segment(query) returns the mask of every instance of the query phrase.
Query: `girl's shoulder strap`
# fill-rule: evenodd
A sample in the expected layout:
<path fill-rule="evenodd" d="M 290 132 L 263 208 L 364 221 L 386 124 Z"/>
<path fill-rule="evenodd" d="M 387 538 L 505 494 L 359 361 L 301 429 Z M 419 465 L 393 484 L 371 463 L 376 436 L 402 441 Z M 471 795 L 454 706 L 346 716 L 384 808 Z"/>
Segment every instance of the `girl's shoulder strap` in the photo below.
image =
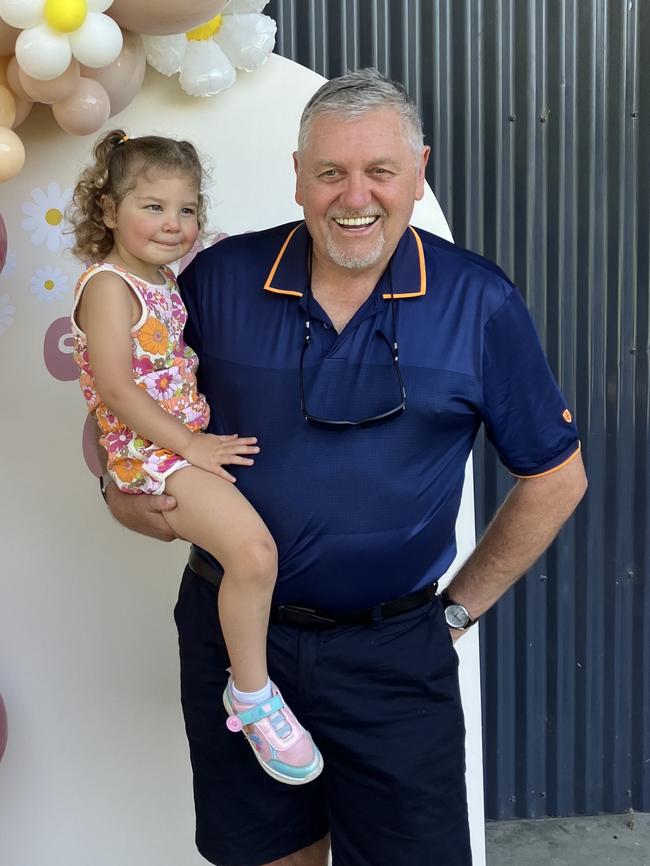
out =
<path fill-rule="evenodd" d="M 87 267 L 78 280 L 75 289 L 75 296 L 79 296 L 89 281 L 100 272 L 113 272 L 123 280 L 130 286 L 138 285 L 141 281 L 136 277 L 124 269 L 108 262 L 97 262 Z"/>
<path fill-rule="evenodd" d="M 133 326 L 132 331 L 138 330 L 147 318 L 147 307 L 142 292 L 145 284 L 143 280 L 132 274 L 125 269 L 108 262 L 97 262 L 88 267 L 81 275 L 76 285 L 74 295 L 74 302 L 71 317 L 72 333 L 78 336 L 85 337 L 84 333 L 79 326 L 76 320 L 76 314 L 82 293 L 85 287 L 92 278 L 102 272 L 113 272 L 126 283 L 137 299 L 141 307 L 141 315 L 137 323 Z"/>

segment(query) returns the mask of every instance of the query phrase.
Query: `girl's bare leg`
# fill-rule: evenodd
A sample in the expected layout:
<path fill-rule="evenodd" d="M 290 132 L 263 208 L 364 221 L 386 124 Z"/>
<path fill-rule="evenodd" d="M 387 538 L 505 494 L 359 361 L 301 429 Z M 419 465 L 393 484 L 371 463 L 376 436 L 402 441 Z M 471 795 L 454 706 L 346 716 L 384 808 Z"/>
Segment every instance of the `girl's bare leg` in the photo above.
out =
<path fill-rule="evenodd" d="M 176 534 L 210 552 L 223 565 L 224 573 L 218 597 L 220 622 L 231 662 L 233 679 L 239 691 L 251 692 L 263 688 L 268 680 L 266 660 L 266 643 L 269 612 L 277 574 L 277 550 L 269 531 L 255 510 L 233 484 L 207 471 L 194 467 L 187 467 L 172 474 L 166 481 L 166 491 L 177 499 L 177 507 L 164 515 Z"/>

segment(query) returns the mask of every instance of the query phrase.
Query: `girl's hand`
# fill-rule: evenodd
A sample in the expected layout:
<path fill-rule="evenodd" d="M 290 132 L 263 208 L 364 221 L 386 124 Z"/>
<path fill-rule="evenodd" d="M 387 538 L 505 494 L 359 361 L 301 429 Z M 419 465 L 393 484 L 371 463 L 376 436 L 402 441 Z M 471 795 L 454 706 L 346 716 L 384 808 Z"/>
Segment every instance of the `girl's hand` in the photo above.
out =
<path fill-rule="evenodd" d="M 240 437 L 236 434 L 226 436 L 209 434 L 199 432 L 192 434 L 192 442 L 185 450 L 182 456 L 193 465 L 211 472 L 224 478 L 233 483 L 237 480 L 222 467 L 227 464 L 252 466 L 255 461 L 246 455 L 257 454 L 261 450 L 258 446 L 256 437 Z"/>

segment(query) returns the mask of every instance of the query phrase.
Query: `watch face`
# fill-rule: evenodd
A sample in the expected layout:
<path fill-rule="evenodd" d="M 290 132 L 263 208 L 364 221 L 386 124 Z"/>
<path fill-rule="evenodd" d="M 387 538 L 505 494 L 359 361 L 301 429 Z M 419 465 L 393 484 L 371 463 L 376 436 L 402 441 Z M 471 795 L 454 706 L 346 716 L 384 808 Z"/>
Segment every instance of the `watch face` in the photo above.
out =
<path fill-rule="evenodd" d="M 453 628 L 462 629 L 467 627 L 470 621 L 470 617 L 466 609 L 461 604 L 450 604 L 445 609 L 445 617 L 448 625 Z"/>

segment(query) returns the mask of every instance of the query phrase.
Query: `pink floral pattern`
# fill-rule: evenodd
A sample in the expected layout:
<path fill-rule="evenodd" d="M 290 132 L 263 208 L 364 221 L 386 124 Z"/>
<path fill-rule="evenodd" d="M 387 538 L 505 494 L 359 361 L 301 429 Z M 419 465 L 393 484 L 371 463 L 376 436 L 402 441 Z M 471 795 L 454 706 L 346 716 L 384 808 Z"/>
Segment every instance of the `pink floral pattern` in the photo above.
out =
<path fill-rule="evenodd" d="M 140 324 L 132 332 L 132 370 L 135 383 L 141 387 L 167 411 L 174 415 L 194 432 L 208 426 L 209 408 L 205 399 L 197 390 L 196 375 L 198 360 L 195 352 L 183 341 L 183 330 L 187 316 L 173 272 L 167 267 L 160 269 L 166 281 L 161 285 L 150 284 L 116 266 L 100 262 L 88 268 L 80 278 L 75 289 L 75 305 L 87 281 L 101 270 L 114 270 L 129 284 L 142 303 L 143 313 Z M 139 436 L 111 413 L 102 401 L 95 384 L 84 335 L 76 323 L 73 310 L 74 358 L 80 370 L 79 382 L 90 413 L 94 413 L 101 432 L 100 442 L 108 452 L 108 469 L 119 488 L 125 492 L 161 494 L 164 490 L 165 479 L 173 472 L 189 464 L 181 457 Z M 167 334 L 167 340 L 163 351 L 153 353 L 144 349 L 142 342 L 151 345 L 152 322 L 158 322 L 160 334 Z"/>

